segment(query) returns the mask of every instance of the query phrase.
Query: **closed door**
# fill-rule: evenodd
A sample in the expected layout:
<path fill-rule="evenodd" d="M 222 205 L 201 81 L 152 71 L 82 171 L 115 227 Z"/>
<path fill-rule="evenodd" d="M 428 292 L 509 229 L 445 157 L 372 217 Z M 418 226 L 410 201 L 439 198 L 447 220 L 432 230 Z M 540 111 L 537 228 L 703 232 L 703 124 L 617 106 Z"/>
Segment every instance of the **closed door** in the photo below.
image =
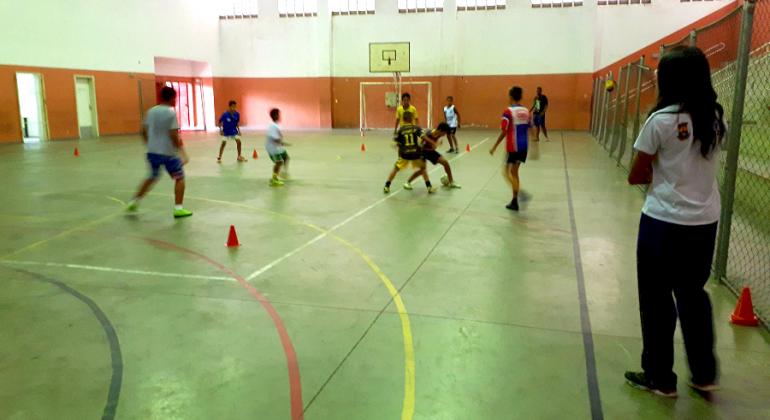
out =
<path fill-rule="evenodd" d="M 93 79 L 89 77 L 76 77 L 76 92 L 77 112 L 80 138 L 92 138 L 98 136 L 96 117 L 96 108 L 93 84 Z"/>

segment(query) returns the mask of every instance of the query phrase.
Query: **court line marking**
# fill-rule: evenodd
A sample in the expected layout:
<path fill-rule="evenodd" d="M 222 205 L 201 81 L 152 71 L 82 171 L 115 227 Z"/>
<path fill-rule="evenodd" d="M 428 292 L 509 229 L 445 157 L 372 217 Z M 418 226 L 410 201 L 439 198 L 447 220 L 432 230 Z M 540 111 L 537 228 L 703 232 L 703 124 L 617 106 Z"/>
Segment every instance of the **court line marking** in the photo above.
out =
<path fill-rule="evenodd" d="M 112 218 L 123 214 L 123 212 L 117 212 L 103 217 L 74 227 L 63 231 L 49 238 L 44 239 L 28 245 L 4 255 L 0 256 L 0 261 L 29 250 L 49 242 L 69 235 L 76 232 L 104 222 Z M 116 201 L 124 205 L 128 204 L 117 198 L 107 195 L 106 198 L 113 201 Z"/>
<path fill-rule="evenodd" d="M 270 263 L 247 276 L 247 281 L 253 280 L 268 271 L 281 262 L 287 259 L 333 232 L 337 230 L 366 213 L 391 198 L 404 191 L 403 187 L 367 206 L 313 238 L 304 244 L 278 258 Z M 490 139 L 487 137 L 472 147 L 471 150 L 474 150 Z M 465 152 L 449 160 L 450 163 L 460 159 L 469 153 Z M 428 173 L 432 174 L 443 167 L 437 165 Z"/>
<path fill-rule="evenodd" d="M 604 418 L 600 393 L 596 363 L 595 350 L 591 325 L 589 307 L 588 307 L 580 243 L 577 227 L 569 171 L 567 161 L 566 145 L 562 131 L 561 138 L 565 182 L 572 239 L 573 256 L 576 276 L 580 310 L 581 331 L 585 357 L 586 376 L 592 420 L 600 420 Z"/>
<path fill-rule="evenodd" d="M 35 248 L 44 244 L 71 234 L 85 229 L 94 225 L 97 225 L 124 213 L 122 212 L 113 213 L 100 218 L 74 227 L 66 230 L 49 238 L 44 239 L 25 246 L 21 248 L 1 256 L 0 255 L 0 260 L 4 260 L 10 257 Z"/>
<path fill-rule="evenodd" d="M 279 337 L 285 356 L 288 370 L 291 414 L 292 420 L 302 420 L 304 416 L 304 409 L 302 401 L 302 391 L 299 367 L 296 352 L 287 330 L 278 312 L 269 300 L 241 276 L 226 266 L 208 257 L 193 250 L 178 246 L 172 243 L 145 237 L 137 237 L 156 246 L 192 256 L 209 264 L 229 275 L 251 294 L 262 306 L 272 320 Z"/>
<path fill-rule="evenodd" d="M 78 264 L 49 262 L 10 260 L 0 260 L 0 264 L 11 265 L 40 266 L 75 269 L 104 272 L 115 273 L 150 276 L 155 277 L 168 277 L 181 278 L 211 280 L 228 281 L 233 281 L 232 277 L 218 276 L 201 275 L 178 273 L 150 271 L 118 268 L 114 267 L 98 266 Z"/>
<path fill-rule="evenodd" d="M 107 316 L 94 300 L 83 294 L 77 290 L 58 280 L 46 277 L 40 274 L 20 269 L 13 269 L 14 271 L 26 274 L 34 278 L 39 281 L 48 283 L 57 287 L 88 306 L 101 325 L 107 339 L 110 348 L 111 368 L 112 372 L 107 395 L 107 399 L 102 416 L 102 420 L 111 420 L 115 418 L 121 392 L 123 375 L 123 359 L 119 339 L 114 327 Z"/>

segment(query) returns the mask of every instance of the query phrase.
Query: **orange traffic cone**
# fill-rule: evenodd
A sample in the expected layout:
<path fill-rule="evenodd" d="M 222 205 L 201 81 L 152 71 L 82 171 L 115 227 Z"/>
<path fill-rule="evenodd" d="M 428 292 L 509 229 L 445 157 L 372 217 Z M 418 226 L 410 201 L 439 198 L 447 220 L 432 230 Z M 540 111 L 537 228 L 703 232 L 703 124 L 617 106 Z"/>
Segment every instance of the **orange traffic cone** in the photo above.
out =
<path fill-rule="evenodd" d="M 255 160 L 259 158 L 259 157 L 258 153 L 256 149 L 254 149 L 253 154 L 252 156 Z"/>
<path fill-rule="evenodd" d="M 361 146 L 361 152 L 366 152 L 366 148 L 365 143 L 362 143 Z"/>
<path fill-rule="evenodd" d="M 76 147 L 74 150 L 74 155 L 75 157 L 79 157 L 80 155 L 78 148 Z"/>
<path fill-rule="evenodd" d="M 466 147 L 466 152 L 471 152 L 471 148 L 470 144 L 467 144 Z"/>
<path fill-rule="evenodd" d="M 227 242 L 226 246 L 229 247 L 237 247 L 241 245 L 239 242 L 236 232 L 235 227 L 231 224 L 229 231 L 229 233 Z"/>
<path fill-rule="evenodd" d="M 731 317 L 731 322 L 734 324 L 744 326 L 758 326 L 759 322 L 758 319 L 754 313 L 750 290 L 748 287 L 744 287 L 743 289 L 735 310 Z"/>

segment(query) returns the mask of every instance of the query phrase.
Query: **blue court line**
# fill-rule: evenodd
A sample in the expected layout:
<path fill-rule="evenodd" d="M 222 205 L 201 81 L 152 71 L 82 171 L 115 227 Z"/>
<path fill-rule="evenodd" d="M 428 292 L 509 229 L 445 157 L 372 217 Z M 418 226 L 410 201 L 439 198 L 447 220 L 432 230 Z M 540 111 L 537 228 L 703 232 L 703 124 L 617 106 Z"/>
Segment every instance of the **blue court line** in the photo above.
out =
<path fill-rule="evenodd" d="M 575 217 L 569 172 L 567 162 L 566 146 L 563 133 L 561 133 L 561 139 L 569 214 L 572 234 L 573 252 L 580 306 L 581 329 L 585 356 L 586 373 L 592 420 L 600 420 L 604 419 L 598 382 L 594 345 L 589 310 L 586 297 L 585 282 L 579 238 Z"/>
<path fill-rule="evenodd" d="M 93 300 L 62 282 L 47 277 L 40 274 L 20 269 L 11 269 L 30 276 L 39 281 L 51 284 L 59 288 L 84 303 L 93 313 L 101 325 L 104 331 L 109 344 L 110 349 L 112 373 L 107 397 L 107 401 L 103 410 L 102 420 L 113 420 L 116 415 L 122 384 L 123 366 L 122 353 L 120 347 L 119 340 L 114 327 L 105 314 L 101 309 Z"/>

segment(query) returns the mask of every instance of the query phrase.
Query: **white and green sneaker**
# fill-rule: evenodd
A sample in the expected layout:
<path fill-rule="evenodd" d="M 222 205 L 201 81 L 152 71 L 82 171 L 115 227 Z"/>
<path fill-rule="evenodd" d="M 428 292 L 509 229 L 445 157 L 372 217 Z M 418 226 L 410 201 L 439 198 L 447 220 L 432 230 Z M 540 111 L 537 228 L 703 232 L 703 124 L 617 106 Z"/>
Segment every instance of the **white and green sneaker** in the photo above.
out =
<path fill-rule="evenodd" d="M 413 187 L 411 183 L 407 182 L 402 187 L 406 190 L 413 190 Z"/>
<path fill-rule="evenodd" d="M 279 179 L 275 178 L 271 178 L 269 185 L 272 187 L 279 187 L 284 185 L 284 182 Z"/>
<path fill-rule="evenodd" d="M 385 186 L 383 189 L 383 193 L 388 194 L 392 191 L 391 190 L 389 186 Z"/>
<path fill-rule="evenodd" d="M 434 194 L 437 190 L 438 189 L 434 186 L 432 186 L 428 188 L 428 193 L 430 194 Z"/>
<path fill-rule="evenodd" d="M 174 218 L 184 218 L 189 217 L 193 215 L 193 212 L 190 211 L 185 209 L 175 209 L 173 214 Z"/>
<path fill-rule="evenodd" d="M 462 187 L 458 183 L 454 182 L 453 182 L 449 184 L 448 183 L 448 187 L 454 189 L 461 189 Z"/>

